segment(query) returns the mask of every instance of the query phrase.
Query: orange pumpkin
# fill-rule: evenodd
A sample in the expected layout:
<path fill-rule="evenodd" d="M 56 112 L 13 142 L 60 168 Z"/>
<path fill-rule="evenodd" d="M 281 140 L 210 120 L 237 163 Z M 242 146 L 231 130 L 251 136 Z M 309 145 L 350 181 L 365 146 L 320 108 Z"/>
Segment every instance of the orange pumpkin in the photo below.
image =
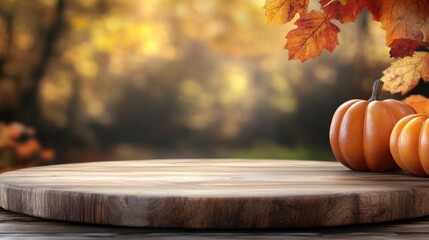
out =
<path fill-rule="evenodd" d="M 399 166 L 404 170 L 419 176 L 429 176 L 429 116 L 424 114 L 413 114 L 402 119 L 395 125 L 390 138 L 390 148 L 394 159 Z"/>
<path fill-rule="evenodd" d="M 381 101 L 379 97 L 383 84 L 382 80 L 377 80 L 374 84 L 372 96 L 369 100 L 362 100 L 356 99 L 348 101 L 341 105 L 335 112 L 331 123 L 329 136 L 332 150 L 337 160 L 350 169 L 360 171 L 369 171 L 380 172 L 398 170 L 399 168 L 395 162 L 390 152 L 389 145 L 390 134 L 396 123 L 405 116 L 416 113 L 411 107 L 399 101 L 390 99 Z"/>

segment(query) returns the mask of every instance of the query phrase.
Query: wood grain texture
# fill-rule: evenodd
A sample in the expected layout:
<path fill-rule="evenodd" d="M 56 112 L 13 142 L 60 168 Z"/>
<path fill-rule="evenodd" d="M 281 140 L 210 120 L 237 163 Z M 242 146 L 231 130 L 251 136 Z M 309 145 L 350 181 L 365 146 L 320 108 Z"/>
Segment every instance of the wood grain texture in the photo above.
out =
<path fill-rule="evenodd" d="M 131 239 L 160 239 L 165 240 L 169 239 L 174 240 L 181 239 L 185 240 L 190 239 L 265 239 L 269 240 L 280 239 L 375 239 L 429 239 L 429 217 L 420 218 L 411 220 L 374 224 L 333 227 L 296 229 L 256 230 L 202 230 L 168 229 L 136 228 L 118 227 L 70 223 L 46 220 L 22 215 L 4 210 L 0 208 L 0 239 L 16 239 L 67 240 L 108 239 L 126 240 Z"/>
<path fill-rule="evenodd" d="M 325 162 L 270 160 L 240 160 L 225 159 L 221 160 L 158 160 L 103 162 L 59 165 L 31 168 L 0 174 L 0 207 L 17 212 L 50 219 L 87 223 L 160 228 L 184 228 L 251 229 L 328 226 L 369 223 L 406 219 L 429 215 L 429 189 L 426 179 L 414 177 L 401 172 L 388 174 L 352 172 L 337 163 Z"/>

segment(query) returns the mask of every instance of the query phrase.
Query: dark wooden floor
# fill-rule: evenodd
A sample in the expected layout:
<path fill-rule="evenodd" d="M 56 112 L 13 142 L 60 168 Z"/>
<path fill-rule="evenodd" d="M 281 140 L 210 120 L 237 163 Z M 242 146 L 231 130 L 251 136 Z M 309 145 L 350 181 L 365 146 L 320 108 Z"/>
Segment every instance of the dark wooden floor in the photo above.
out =
<path fill-rule="evenodd" d="M 284 238 L 293 239 L 429 239 L 429 217 L 413 220 L 390 223 L 369 225 L 308 229 L 275 230 L 257 231 L 225 231 L 207 230 L 201 231 L 166 229 L 157 229 L 125 228 L 105 226 L 87 225 L 59 222 L 49 221 L 13 213 L 0 208 L 0 239 L 73 239 L 77 240 L 86 239 L 140 239 L 144 238 L 155 239 L 286 239 Z"/>

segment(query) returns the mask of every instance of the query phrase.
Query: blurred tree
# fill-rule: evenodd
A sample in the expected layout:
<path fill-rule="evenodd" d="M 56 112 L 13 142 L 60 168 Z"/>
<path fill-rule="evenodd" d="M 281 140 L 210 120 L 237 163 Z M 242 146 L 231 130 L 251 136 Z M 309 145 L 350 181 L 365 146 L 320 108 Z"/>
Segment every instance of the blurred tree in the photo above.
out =
<path fill-rule="evenodd" d="M 61 30 L 63 27 L 64 0 L 57 0 L 53 8 L 53 15 L 50 26 L 44 26 L 42 25 L 38 31 L 46 33 L 41 36 L 39 34 L 40 39 L 33 40 L 42 43 L 38 46 L 40 49 L 40 54 L 36 60 L 34 65 L 25 80 L 26 84 L 24 85 L 22 95 L 20 98 L 21 112 L 24 116 L 22 118 L 24 122 L 34 122 L 37 128 L 41 128 L 43 120 L 43 116 L 40 111 L 40 92 L 41 82 L 45 74 L 52 57 L 54 48 L 56 46 Z"/>
<path fill-rule="evenodd" d="M 154 153 L 175 152 L 174 156 L 180 157 L 183 152 L 202 152 L 204 157 L 216 155 L 216 147 L 247 147 L 261 142 L 275 142 L 283 146 L 328 149 L 327 133 L 332 113 L 341 102 L 352 97 L 366 98 L 371 84 L 364 84 L 381 75 L 379 71 L 387 66 L 387 48 L 377 42 L 384 40 L 378 26 L 368 24 L 364 15 L 357 23 L 348 26 L 340 40 L 349 43 L 340 45 L 333 57 L 322 56 L 303 65 L 297 62 L 288 62 L 286 52 L 277 51 L 283 47 L 282 35 L 286 32 L 283 27 L 267 27 L 260 7 L 263 0 L 242 1 L 238 0 L 201 1 L 197 0 L 39 0 L 31 1 L 5 0 L 0 2 L 0 121 L 20 121 L 36 128 L 43 142 L 55 146 L 61 161 L 98 160 L 97 153 L 103 152 L 102 158 L 127 158 L 140 156 L 124 154 L 131 148 L 142 149 L 152 157 L 161 156 Z M 87 152 L 84 157 L 73 155 L 76 149 Z M 289 30 L 294 25 L 285 25 Z"/>

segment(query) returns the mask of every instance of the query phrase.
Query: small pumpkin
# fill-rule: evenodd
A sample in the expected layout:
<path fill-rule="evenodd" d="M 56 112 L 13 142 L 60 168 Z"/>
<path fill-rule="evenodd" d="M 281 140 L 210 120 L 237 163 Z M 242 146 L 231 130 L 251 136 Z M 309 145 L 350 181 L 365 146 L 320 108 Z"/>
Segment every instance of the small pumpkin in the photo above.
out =
<path fill-rule="evenodd" d="M 396 123 L 405 116 L 416 113 L 411 107 L 399 101 L 391 99 L 381 101 L 379 97 L 384 83 L 380 80 L 376 80 L 374 84 L 371 98 L 368 100 L 352 99 L 342 104 L 335 112 L 331 123 L 329 135 L 332 150 L 337 160 L 350 169 L 358 171 L 366 171 L 381 172 L 398 170 L 399 168 L 395 162 L 390 152 L 389 145 L 390 134 Z"/>
<path fill-rule="evenodd" d="M 424 114 L 413 114 L 402 119 L 395 125 L 390 138 L 390 149 L 396 163 L 404 170 L 419 176 L 429 176 L 429 116 Z"/>

